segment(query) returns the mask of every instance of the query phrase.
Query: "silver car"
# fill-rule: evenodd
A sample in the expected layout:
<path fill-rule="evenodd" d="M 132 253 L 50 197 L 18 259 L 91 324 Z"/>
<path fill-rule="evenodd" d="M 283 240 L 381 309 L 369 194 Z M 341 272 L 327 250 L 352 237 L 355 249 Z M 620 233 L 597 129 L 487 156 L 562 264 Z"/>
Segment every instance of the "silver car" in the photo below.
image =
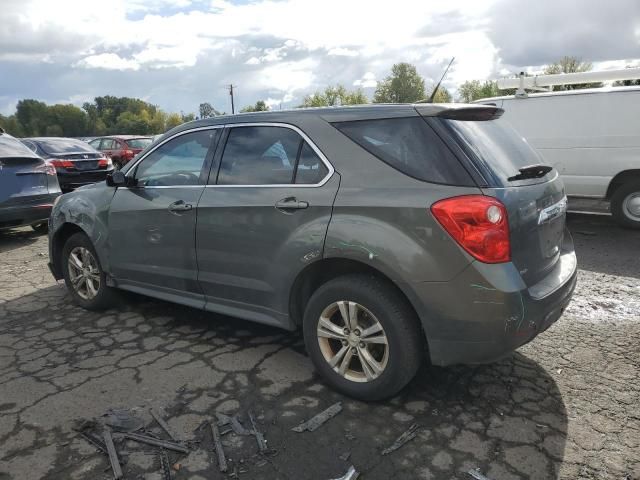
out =
<path fill-rule="evenodd" d="M 328 384 L 347 395 L 368 400 L 389 397 L 407 385 L 425 359 L 435 365 L 486 362 L 502 357 L 545 330 L 562 315 L 575 287 L 577 266 L 572 240 L 565 227 L 566 196 L 557 172 L 542 164 L 528 144 L 500 118 L 502 110 L 489 106 L 420 104 L 352 107 L 269 112 L 203 119 L 176 127 L 105 182 L 64 195 L 55 205 L 50 220 L 50 267 L 56 279 L 64 279 L 76 303 L 90 310 L 114 306 L 119 288 L 197 308 L 292 330 L 302 328 L 309 356 Z"/>

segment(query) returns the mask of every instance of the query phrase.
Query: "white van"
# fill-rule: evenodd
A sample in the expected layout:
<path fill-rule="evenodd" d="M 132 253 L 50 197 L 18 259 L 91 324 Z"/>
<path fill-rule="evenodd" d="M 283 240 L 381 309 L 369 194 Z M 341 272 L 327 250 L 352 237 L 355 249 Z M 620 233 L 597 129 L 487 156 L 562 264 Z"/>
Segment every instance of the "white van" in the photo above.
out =
<path fill-rule="evenodd" d="M 493 104 L 506 110 L 503 117 L 509 120 L 512 124 L 542 156 L 545 164 L 554 166 L 562 176 L 568 196 L 610 201 L 610 211 L 618 222 L 626 227 L 640 228 L 640 86 L 615 87 L 536 93 L 520 96 L 508 96 L 482 99 L 475 103 Z"/>

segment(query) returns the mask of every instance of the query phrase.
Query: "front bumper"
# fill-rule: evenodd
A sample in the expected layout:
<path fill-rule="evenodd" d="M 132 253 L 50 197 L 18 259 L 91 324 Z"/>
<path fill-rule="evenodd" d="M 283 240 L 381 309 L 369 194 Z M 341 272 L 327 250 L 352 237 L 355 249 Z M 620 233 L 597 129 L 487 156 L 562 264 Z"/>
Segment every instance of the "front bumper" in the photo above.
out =
<path fill-rule="evenodd" d="M 419 312 L 427 335 L 430 356 L 432 364 L 441 365 L 487 363 L 500 359 L 530 341 L 558 320 L 569 303 L 577 282 L 577 263 L 570 234 L 568 232 L 561 256 L 553 270 L 541 281 L 529 287 L 525 286 L 516 268 L 511 264 L 489 265 L 474 262 L 455 279 L 449 282 L 422 284 L 416 293 L 420 300 L 422 312 Z"/>

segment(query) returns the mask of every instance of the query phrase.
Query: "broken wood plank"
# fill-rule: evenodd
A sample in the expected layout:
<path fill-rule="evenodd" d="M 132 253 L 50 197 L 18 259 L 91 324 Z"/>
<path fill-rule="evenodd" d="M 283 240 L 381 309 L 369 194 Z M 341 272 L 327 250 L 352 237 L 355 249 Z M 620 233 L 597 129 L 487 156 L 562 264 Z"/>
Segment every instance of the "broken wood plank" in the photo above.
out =
<path fill-rule="evenodd" d="M 420 426 L 414 423 L 404 433 L 398 437 L 392 445 L 382 451 L 382 455 L 387 455 L 393 452 L 401 447 L 409 441 L 416 437 L 416 433 Z"/>
<path fill-rule="evenodd" d="M 313 432 L 323 424 L 335 416 L 342 411 L 342 406 L 341 402 L 337 402 L 329 407 L 327 409 L 308 420 L 293 428 L 291 430 L 300 433 L 306 431 Z"/>
<path fill-rule="evenodd" d="M 227 472 L 228 468 L 226 459 L 221 441 L 221 438 L 217 423 L 215 422 L 209 422 L 212 433 L 213 441 L 218 460 L 219 470 L 223 473 Z"/>
<path fill-rule="evenodd" d="M 164 419 L 157 413 L 152 409 L 148 410 L 152 416 L 160 426 L 169 436 L 172 440 L 176 442 L 181 441 L 178 437 L 171 429 Z"/>
<path fill-rule="evenodd" d="M 110 430 L 106 429 L 103 433 L 103 437 L 108 454 L 110 462 L 113 472 L 115 480 L 122 479 L 123 475 L 120 463 Z"/>
<path fill-rule="evenodd" d="M 156 446 L 183 453 L 189 453 L 189 449 L 179 444 L 143 435 L 132 433 L 122 433 L 121 435 L 126 438 L 143 443 Z"/>

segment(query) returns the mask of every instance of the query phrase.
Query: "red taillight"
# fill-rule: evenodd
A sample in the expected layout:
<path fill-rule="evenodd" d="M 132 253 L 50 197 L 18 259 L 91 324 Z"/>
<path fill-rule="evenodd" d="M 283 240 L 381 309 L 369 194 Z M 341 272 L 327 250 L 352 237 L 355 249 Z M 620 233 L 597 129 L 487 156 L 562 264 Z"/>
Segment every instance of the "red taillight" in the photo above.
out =
<path fill-rule="evenodd" d="M 98 167 L 100 167 L 100 168 L 112 166 L 112 162 L 110 158 L 102 158 L 98 159 Z"/>
<path fill-rule="evenodd" d="M 72 161 L 68 160 L 52 159 L 53 160 L 48 160 L 48 163 L 56 168 L 72 168 L 74 167 L 74 163 Z"/>
<path fill-rule="evenodd" d="M 468 195 L 441 200 L 431 206 L 431 211 L 440 224 L 456 241 L 462 247 L 470 254 L 478 260 L 485 263 L 501 263 L 510 261 L 511 257 L 510 249 L 509 228 L 506 208 L 498 199 L 481 195 Z"/>

